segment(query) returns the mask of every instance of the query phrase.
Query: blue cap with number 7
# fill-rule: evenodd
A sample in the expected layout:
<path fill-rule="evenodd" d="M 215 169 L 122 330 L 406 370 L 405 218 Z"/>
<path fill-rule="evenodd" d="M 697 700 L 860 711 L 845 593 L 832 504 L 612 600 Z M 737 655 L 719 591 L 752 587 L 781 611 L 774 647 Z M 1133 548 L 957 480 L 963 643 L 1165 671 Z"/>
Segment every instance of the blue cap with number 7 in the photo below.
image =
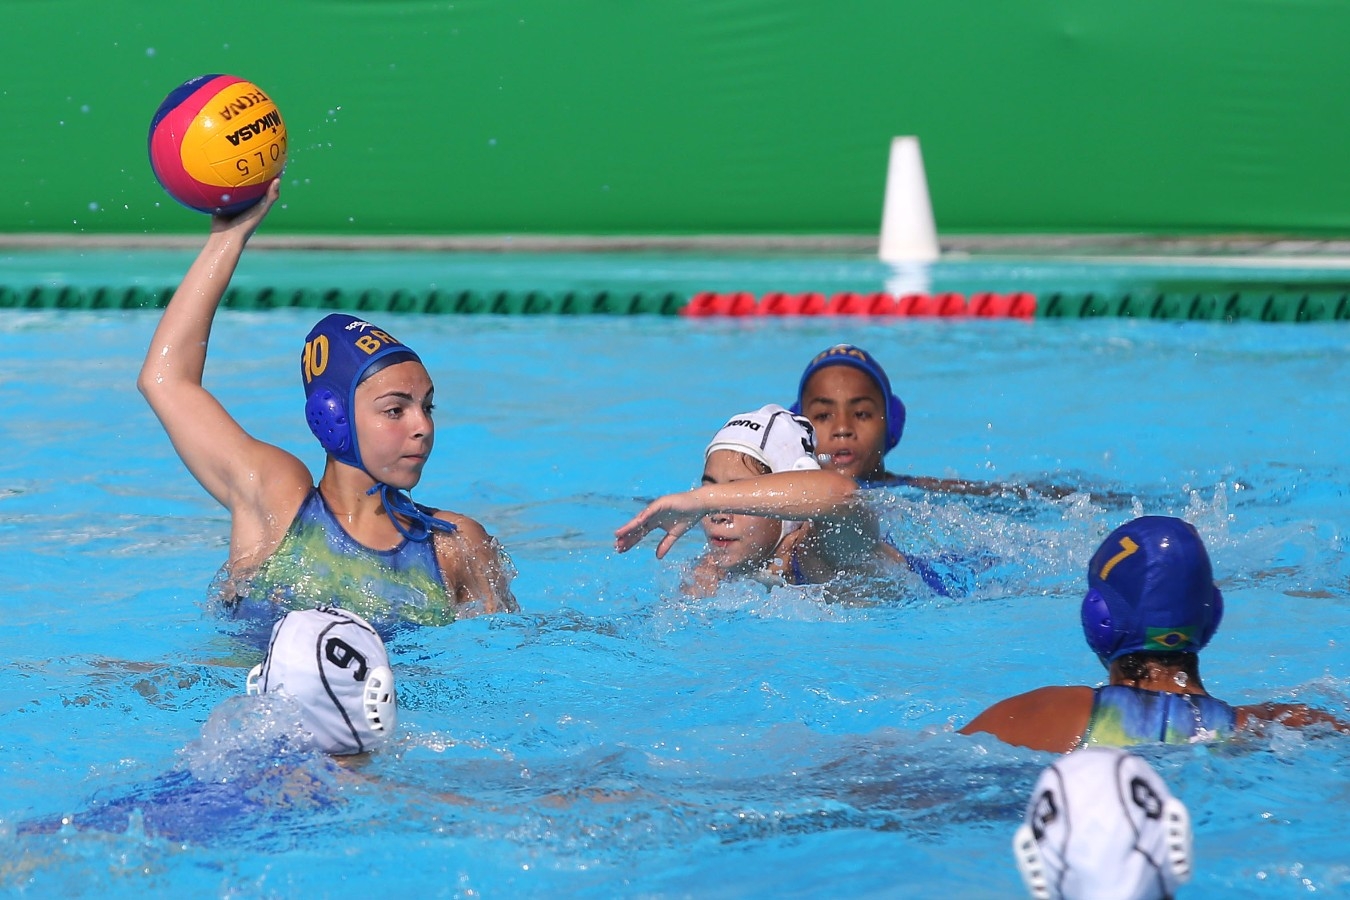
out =
<path fill-rule="evenodd" d="M 1223 596 L 1214 582 L 1212 568 L 1204 543 L 1194 527 L 1181 519 L 1163 516 L 1144 516 L 1125 523 L 1110 534 L 1094 554 L 1088 566 L 1089 589 L 1082 603 L 1082 624 L 1088 644 L 1106 666 L 1119 657 L 1138 652 L 1198 652 L 1207 645 L 1220 624 L 1223 613 Z"/>

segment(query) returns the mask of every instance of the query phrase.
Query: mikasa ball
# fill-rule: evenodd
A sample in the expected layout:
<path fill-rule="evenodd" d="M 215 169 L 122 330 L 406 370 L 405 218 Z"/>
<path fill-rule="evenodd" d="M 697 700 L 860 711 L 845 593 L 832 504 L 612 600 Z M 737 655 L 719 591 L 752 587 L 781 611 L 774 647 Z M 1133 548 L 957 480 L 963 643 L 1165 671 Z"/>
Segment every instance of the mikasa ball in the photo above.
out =
<path fill-rule="evenodd" d="M 275 103 L 262 89 L 247 80 L 230 75 L 215 74 L 193 77 L 170 92 L 154 114 L 149 131 L 149 158 L 156 178 L 173 199 L 189 208 L 211 214 L 234 214 L 256 203 L 265 195 L 269 183 L 283 171 L 287 153 L 286 128 Z"/>

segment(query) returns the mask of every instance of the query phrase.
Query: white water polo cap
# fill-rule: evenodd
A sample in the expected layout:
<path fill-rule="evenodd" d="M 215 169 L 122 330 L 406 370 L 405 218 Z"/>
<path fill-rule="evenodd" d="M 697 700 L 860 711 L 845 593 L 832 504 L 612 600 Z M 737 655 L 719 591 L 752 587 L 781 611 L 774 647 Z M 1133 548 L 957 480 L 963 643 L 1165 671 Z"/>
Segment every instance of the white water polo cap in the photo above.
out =
<path fill-rule="evenodd" d="M 751 456 L 767 466 L 772 473 L 820 469 L 815 452 L 816 444 L 814 430 L 808 419 L 792 413 L 781 405 L 769 404 L 757 410 L 733 416 L 716 434 L 705 451 L 705 458 L 718 450 L 730 450 Z"/>
<path fill-rule="evenodd" d="M 1192 832 L 1186 807 L 1172 795 L 1158 774 L 1143 758 L 1115 747 L 1089 747 L 1068 754 L 1042 772 L 1033 790 L 1023 825 L 1018 828 L 1013 842 L 1016 861 L 1031 897 L 1041 900 L 1159 900 L 1172 897 L 1191 874 Z"/>
<path fill-rule="evenodd" d="M 397 719 L 397 700 L 394 679 L 383 642 L 373 627 L 356 614 L 332 606 L 290 612 L 275 624 L 264 661 L 248 674 L 247 693 L 258 694 L 280 691 L 297 701 L 301 708 L 303 723 L 318 749 L 337 756 L 366 752 L 393 734 Z"/>

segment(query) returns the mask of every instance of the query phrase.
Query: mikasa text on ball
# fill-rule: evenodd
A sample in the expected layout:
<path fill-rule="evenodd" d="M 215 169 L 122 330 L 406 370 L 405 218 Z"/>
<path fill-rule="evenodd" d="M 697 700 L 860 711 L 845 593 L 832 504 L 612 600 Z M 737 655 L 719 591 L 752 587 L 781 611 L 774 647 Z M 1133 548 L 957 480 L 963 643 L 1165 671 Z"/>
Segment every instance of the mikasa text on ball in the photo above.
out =
<path fill-rule="evenodd" d="M 192 78 L 171 91 L 154 114 L 149 131 L 149 157 L 156 179 L 176 201 L 194 210 L 216 214 L 234 214 L 262 199 L 270 182 L 283 171 L 287 153 L 286 128 L 275 103 L 261 88 L 245 79 L 213 73 Z"/>

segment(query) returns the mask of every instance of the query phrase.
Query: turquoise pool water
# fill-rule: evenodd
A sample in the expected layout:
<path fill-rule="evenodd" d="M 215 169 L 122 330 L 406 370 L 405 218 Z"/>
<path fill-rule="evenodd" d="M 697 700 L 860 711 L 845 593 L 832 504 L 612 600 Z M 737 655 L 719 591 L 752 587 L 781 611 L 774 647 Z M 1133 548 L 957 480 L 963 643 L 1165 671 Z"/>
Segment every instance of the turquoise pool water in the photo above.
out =
<path fill-rule="evenodd" d="M 513 553 L 522 613 L 402 632 L 388 642 L 402 697 L 399 737 L 356 776 L 284 745 L 284 713 L 240 701 L 246 671 L 261 656 L 245 627 L 206 608 L 207 585 L 226 553 L 227 520 L 185 472 L 133 385 L 156 312 L 8 312 L 1 318 L 0 641 L 0 780 L 0 890 L 15 896 L 331 896 L 369 889 L 454 897 L 1019 896 L 1009 843 L 1034 778 L 1051 757 L 951 732 L 996 699 L 1043 684 L 1100 682 L 1103 672 L 1083 644 L 1076 619 L 1085 562 L 1101 536 L 1140 512 L 1186 515 L 1207 538 L 1228 603 L 1227 620 L 1203 659 L 1206 686 L 1233 703 L 1294 698 L 1350 717 L 1350 568 L 1345 543 L 1350 332 L 1339 326 L 1118 321 L 731 321 L 383 316 L 380 323 L 420 349 L 437 384 L 439 443 L 417 496 L 482 520 Z M 704 443 L 729 412 L 789 398 L 805 360 L 840 339 L 863 344 L 884 362 L 910 409 L 906 437 L 889 462 L 906 472 L 1076 486 L 1115 497 L 991 501 L 895 493 L 876 500 L 908 546 L 996 556 L 970 598 L 944 601 L 904 584 L 861 606 L 832 606 L 815 593 L 737 586 L 701 602 L 677 595 L 677 567 L 698 549 L 688 538 L 669 561 L 611 551 L 612 532 L 649 497 L 693 484 Z M 1272 897 L 1350 892 L 1349 739 L 1281 732 L 1265 743 L 1151 750 L 1148 755 L 1196 819 L 1196 878 L 1182 896 Z M 222 312 L 207 379 L 249 429 L 319 466 L 321 458 L 301 419 L 296 357 L 310 314 Z M 755 269 L 755 278 L 781 284 L 786 274 Z"/>

